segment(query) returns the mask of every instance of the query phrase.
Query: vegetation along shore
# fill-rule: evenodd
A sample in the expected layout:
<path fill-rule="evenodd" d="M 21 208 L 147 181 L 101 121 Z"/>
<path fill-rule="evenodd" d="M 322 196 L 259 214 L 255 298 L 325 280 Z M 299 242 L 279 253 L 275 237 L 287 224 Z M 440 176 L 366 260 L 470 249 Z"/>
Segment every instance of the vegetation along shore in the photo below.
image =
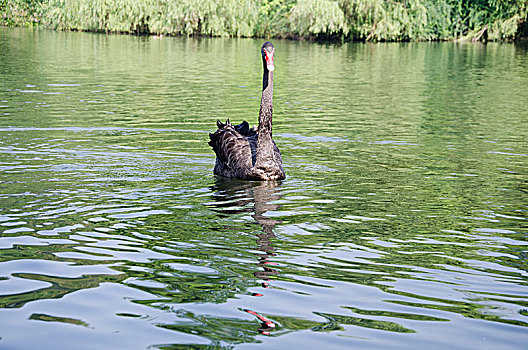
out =
<path fill-rule="evenodd" d="M 166 35 L 297 38 L 302 39 L 376 41 L 480 40 L 509 41 L 528 37 L 528 0 L 371 0 L 182 0 L 0 0 L 0 26 L 30 26 L 54 29 L 144 35 Z"/>

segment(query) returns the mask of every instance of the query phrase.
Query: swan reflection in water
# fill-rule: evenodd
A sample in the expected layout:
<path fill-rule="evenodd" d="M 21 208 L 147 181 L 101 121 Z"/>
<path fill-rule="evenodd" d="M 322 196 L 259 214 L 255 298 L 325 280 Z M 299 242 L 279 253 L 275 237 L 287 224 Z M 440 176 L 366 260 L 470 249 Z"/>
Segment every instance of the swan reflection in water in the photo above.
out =
<path fill-rule="evenodd" d="M 268 260 L 272 257 L 276 256 L 275 249 L 272 244 L 273 240 L 276 236 L 273 232 L 275 225 L 282 222 L 265 215 L 267 213 L 278 209 L 280 205 L 272 203 L 280 199 L 280 181 L 263 181 L 253 182 L 217 177 L 215 185 L 210 188 L 214 191 L 213 197 L 217 211 L 227 215 L 231 214 L 252 213 L 252 216 L 262 229 L 256 234 L 258 265 L 262 270 L 254 272 L 254 276 L 262 280 L 262 288 L 269 288 L 270 276 L 275 276 L 279 274 L 278 271 L 272 268 L 276 263 Z M 244 311 L 257 317 L 262 323 L 259 333 L 266 335 L 270 335 L 269 331 L 275 329 L 275 323 L 254 311 L 246 309 Z M 253 296 L 261 297 L 264 294 L 258 293 L 252 293 Z"/>

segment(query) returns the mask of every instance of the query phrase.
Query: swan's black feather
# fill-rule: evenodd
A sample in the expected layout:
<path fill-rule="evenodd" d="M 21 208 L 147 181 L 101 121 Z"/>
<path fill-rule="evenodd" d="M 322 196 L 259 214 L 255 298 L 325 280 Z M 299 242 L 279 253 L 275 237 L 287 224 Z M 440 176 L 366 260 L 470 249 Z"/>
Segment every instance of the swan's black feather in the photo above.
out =
<path fill-rule="evenodd" d="M 272 152 L 270 156 L 270 163 L 259 166 L 255 164 L 258 135 L 254 129 L 244 128 L 240 129 L 247 132 L 245 135 L 237 131 L 237 127 L 248 122 L 243 122 L 242 124 L 234 126 L 230 124 L 223 124 L 216 132 L 209 134 L 210 138 L 209 144 L 213 149 L 216 155 L 216 160 L 214 173 L 218 175 L 243 179 L 264 180 L 283 179 L 285 176 L 281 166 L 282 162 L 282 158 L 279 150 L 274 141 Z"/>
<path fill-rule="evenodd" d="M 256 133 L 254 129 L 250 129 L 249 127 L 249 123 L 246 121 L 241 122 L 243 123 L 234 126 L 236 131 L 245 136 L 252 136 Z"/>
<path fill-rule="evenodd" d="M 245 178 L 246 170 L 252 168 L 255 161 L 256 137 L 256 133 L 249 137 L 240 133 L 230 124 L 223 124 L 216 132 L 210 135 L 210 140 L 209 144 L 213 149 L 216 154 L 216 162 L 214 172 L 216 174 L 228 177 Z"/>

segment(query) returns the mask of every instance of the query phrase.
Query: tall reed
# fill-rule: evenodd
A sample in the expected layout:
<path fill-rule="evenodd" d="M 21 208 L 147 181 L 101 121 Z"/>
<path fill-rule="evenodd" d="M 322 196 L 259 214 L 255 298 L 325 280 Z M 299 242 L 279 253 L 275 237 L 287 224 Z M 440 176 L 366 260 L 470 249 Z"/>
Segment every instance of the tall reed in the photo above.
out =
<path fill-rule="evenodd" d="M 464 39 L 511 40 L 528 34 L 528 0 L 306 0 L 0 0 L 0 25 L 27 26 L 39 25 L 55 29 L 120 33 L 249 37 L 289 37 L 373 41 L 441 40 Z"/>

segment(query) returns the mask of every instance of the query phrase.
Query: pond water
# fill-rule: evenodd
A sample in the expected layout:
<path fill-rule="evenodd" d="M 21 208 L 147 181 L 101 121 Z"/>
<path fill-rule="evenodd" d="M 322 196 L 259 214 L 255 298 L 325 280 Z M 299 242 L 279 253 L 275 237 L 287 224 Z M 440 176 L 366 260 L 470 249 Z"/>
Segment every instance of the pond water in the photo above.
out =
<path fill-rule="evenodd" d="M 274 137 L 282 152 L 287 179 L 278 183 L 242 182 L 213 177 L 214 156 L 207 142 L 217 119 L 257 123 L 262 71 L 260 48 L 263 40 L 135 37 L 0 28 L 0 349 L 136 349 L 225 348 L 248 349 L 264 346 L 286 349 L 413 348 L 522 349 L 528 341 L 528 114 L 528 49 L 527 45 L 434 43 L 320 45 L 313 43 L 275 40 Z"/>

